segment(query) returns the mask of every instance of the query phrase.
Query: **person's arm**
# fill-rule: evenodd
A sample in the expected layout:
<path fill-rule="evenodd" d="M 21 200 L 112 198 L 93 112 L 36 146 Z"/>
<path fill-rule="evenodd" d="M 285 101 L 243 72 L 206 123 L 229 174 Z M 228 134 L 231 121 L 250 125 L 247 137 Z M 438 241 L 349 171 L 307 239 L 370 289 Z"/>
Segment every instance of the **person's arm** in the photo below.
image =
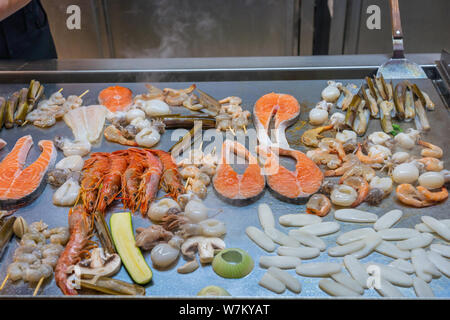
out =
<path fill-rule="evenodd" d="M 0 21 L 1 21 L 27 5 L 31 0 L 0 0 Z"/>

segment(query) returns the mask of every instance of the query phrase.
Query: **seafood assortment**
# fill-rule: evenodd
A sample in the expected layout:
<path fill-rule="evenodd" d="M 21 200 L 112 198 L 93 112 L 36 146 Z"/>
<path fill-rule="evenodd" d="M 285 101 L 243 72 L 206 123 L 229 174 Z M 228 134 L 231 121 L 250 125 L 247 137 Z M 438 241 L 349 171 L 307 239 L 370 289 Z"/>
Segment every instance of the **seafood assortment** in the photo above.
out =
<path fill-rule="evenodd" d="M 430 97 L 415 84 L 405 80 L 395 85 L 379 77 L 367 77 L 362 87 L 330 81 L 320 94 L 321 100 L 306 114 L 307 126 L 298 140 L 306 147 L 300 152 L 286 136 L 286 132 L 300 117 L 301 105 L 293 95 L 273 92 L 263 95 L 255 102 L 252 113 L 244 109 L 242 98 L 232 95 L 218 101 L 193 85 L 184 89 L 160 88 L 146 84 L 147 92 L 135 95 L 128 87 L 112 86 L 99 91 L 98 105 L 83 106 L 82 95 L 63 97 L 61 89 L 44 100 L 44 87 L 36 80 L 7 99 L 0 98 L 0 129 L 31 123 L 41 130 L 53 126 L 60 118 L 72 130 L 73 139 L 60 136 L 38 142 L 42 152 L 33 163 L 24 167 L 33 142 L 30 135 L 19 138 L 0 164 L 0 250 L 7 246 L 13 234 L 20 239 L 0 291 L 10 279 L 14 284 L 21 280 L 36 285 L 35 294 L 53 278 L 63 295 L 75 295 L 93 291 L 105 294 L 126 295 L 145 295 L 145 287 L 152 285 L 153 278 L 177 265 L 176 270 L 183 278 L 201 268 L 210 268 L 218 277 L 239 279 L 259 268 L 264 270 L 258 285 L 279 295 L 287 290 L 296 295 L 302 292 L 302 278 L 319 276 L 318 288 L 331 296 L 362 296 L 369 287 L 367 280 L 374 266 L 382 271 L 382 287 L 374 289 L 382 296 L 402 296 L 397 286 L 414 288 L 417 296 L 433 296 L 429 283 L 435 278 L 450 275 L 448 245 L 450 234 L 448 219 L 439 220 L 424 214 L 414 229 L 394 227 L 406 211 L 442 204 L 447 200 L 449 175 L 445 167 L 443 147 L 431 143 L 426 132 L 432 130 L 427 114 L 437 108 Z M 250 242 L 271 255 L 256 256 L 240 248 L 228 248 L 228 240 L 232 235 L 220 215 L 224 208 L 211 208 L 207 202 L 208 189 L 212 188 L 219 199 L 234 206 L 247 206 L 263 197 L 266 186 L 275 199 L 305 207 L 303 213 L 274 213 L 266 203 L 260 203 L 256 214 L 261 226 L 242 226 Z M 203 151 L 203 143 L 180 158 L 174 150 L 178 143 L 167 152 L 157 147 L 166 129 L 187 128 L 194 134 L 198 120 L 204 129 L 215 128 L 220 136 L 225 132 L 220 153 Z M 49 228 L 43 221 L 30 223 L 14 213 L 39 196 L 47 183 L 56 188 L 52 198 L 53 205 L 72 207 L 68 211 L 68 227 Z M 364 209 L 361 205 L 378 206 L 391 195 L 404 210 L 391 210 L 381 217 Z M 248 148 L 228 135 L 246 134 L 252 120 L 256 131 L 256 145 Z M 394 259 L 390 264 L 359 261 L 375 252 Z M 200 290 L 199 295 L 230 295 L 226 289 L 212 285 Z M 126 147 L 103 153 L 99 144 L 102 135 L 109 141 Z M 372 118 L 380 120 L 381 131 L 366 133 Z M 319 257 L 323 251 L 339 261 L 303 261 Z M 124 267 L 130 278 L 128 282 L 112 278 Z M 341 228 L 347 222 L 366 225 L 343 233 Z M 337 235 L 336 244 L 328 247 L 322 236 Z M 400 123 L 414 120 L 415 128 L 403 129 Z M 53 168 L 57 155 L 57 147 L 65 155 Z M 107 215 L 118 207 L 124 212 L 111 213 L 109 226 L 105 220 Z M 0 149 L 10 147 L 0 138 Z M 135 228 L 134 219 L 142 224 Z"/>

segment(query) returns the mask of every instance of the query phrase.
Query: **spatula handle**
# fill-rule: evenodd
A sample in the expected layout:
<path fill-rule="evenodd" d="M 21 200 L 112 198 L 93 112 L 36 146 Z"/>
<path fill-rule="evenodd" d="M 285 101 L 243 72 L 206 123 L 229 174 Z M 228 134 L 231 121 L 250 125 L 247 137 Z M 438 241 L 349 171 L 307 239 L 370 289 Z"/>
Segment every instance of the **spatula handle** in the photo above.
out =
<path fill-rule="evenodd" d="M 392 27 L 392 35 L 394 39 L 401 39 L 403 38 L 403 34 L 401 24 L 399 5 L 399 4 L 398 0 L 390 0 L 391 17 Z"/>

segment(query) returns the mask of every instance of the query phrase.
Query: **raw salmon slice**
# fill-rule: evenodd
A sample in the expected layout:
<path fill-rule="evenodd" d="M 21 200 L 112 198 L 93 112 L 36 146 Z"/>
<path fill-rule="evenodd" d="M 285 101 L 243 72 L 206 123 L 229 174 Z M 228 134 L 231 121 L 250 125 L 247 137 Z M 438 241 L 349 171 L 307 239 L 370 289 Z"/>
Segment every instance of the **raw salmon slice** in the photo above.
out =
<path fill-rule="evenodd" d="M 321 187 L 324 177 L 323 173 L 318 166 L 303 153 L 297 150 L 272 147 L 265 147 L 259 146 L 257 149 L 259 154 L 265 159 L 264 166 L 264 170 L 269 188 L 280 200 L 293 203 L 297 203 L 302 202 L 311 195 L 317 192 Z M 291 171 L 280 164 L 280 160 L 278 155 L 291 157 L 296 160 L 295 171 Z"/>
<path fill-rule="evenodd" d="M 293 96 L 286 94 L 274 93 L 270 93 L 261 97 L 255 104 L 253 113 L 255 126 L 257 131 L 259 143 L 265 146 L 268 146 L 275 142 L 281 147 L 286 149 L 290 148 L 285 136 L 285 132 L 286 128 L 294 123 L 297 119 L 300 113 L 300 106 L 297 100 Z M 271 120 L 274 116 L 274 131 L 275 141 L 272 142 L 268 132 Z"/>
<path fill-rule="evenodd" d="M 103 89 L 98 96 L 99 102 L 113 112 L 126 110 L 132 103 L 132 91 L 127 88 L 119 86 L 114 86 Z"/>
<path fill-rule="evenodd" d="M 0 208 L 7 209 L 18 208 L 34 200 L 42 192 L 45 187 L 44 177 L 50 167 L 55 163 L 57 152 L 53 142 L 49 140 L 41 140 L 38 144 L 42 151 L 37 160 L 21 171 L 9 180 L 9 185 L 8 189 L 0 194 Z"/>
<path fill-rule="evenodd" d="M 222 199 L 233 204 L 238 205 L 247 204 L 257 199 L 263 193 L 265 185 L 265 178 L 261 173 L 261 169 L 258 164 L 256 159 L 243 145 L 235 141 L 226 140 L 222 146 L 221 162 L 217 168 L 215 176 L 213 178 L 213 185 L 215 190 Z M 230 166 L 232 155 L 233 154 L 243 158 L 249 163 L 243 174 L 239 174 Z"/>
<path fill-rule="evenodd" d="M 18 139 L 15 145 L 9 154 L 4 158 L 0 164 L 0 195 L 5 194 L 8 190 L 10 186 L 12 180 L 17 177 L 20 173 L 24 165 L 29 151 L 33 143 L 32 137 L 28 135 Z"/>

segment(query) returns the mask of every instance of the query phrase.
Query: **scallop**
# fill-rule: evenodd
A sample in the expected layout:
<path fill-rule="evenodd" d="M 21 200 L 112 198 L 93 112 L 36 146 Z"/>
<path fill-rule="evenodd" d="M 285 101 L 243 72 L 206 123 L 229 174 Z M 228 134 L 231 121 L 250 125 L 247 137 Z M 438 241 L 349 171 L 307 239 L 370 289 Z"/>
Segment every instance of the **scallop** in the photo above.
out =
<path fill-rule="evenodd" d="M 379 132 L 375 132 L 369 135 L 368 139 L 373 143 L 377 145 L 381 145 L 385 143 L 387 141 L 391 139 L 391 136 L 381 131 L 377 131 Z"/>
<path fill-rule="evenodd" d="M 151 117 L 165 115 L 170 114 L 171 112 L 169 105 L 163 101 L 162 101 L 158 99 L 155 99 L 151 100 L 139 100 L 135 103 L 138 104 L 144 110 L 147 116 Z"/>
<path fill-rule="evenodd" d="M 399 184 L 412 183 L 413 183 L 418 179 L 419 175 L 419 171 L 417 167 L 413 164 L 411 163 L 402 163 L 394 168 L 392 176 L 394 181 Z"/>
<path fill-rule="evenodd" d="M 376 157 L 380 155 L 383 156 L 384 159 L 387 159 L 390 155 L 391 157 L 391 153 L 390 149 L 381 145 L 374 145 L 369 148 L 369 152 L 368 155 L 372 158 Z"/>
<path fill-rule="evenodd" d="M 409 135 L 405 133 L 400 133 L 396 135 L 394 139 L 395 143 L 400 147 L 404 149 L 411 149 L 414 147 L 415 143 L 415 142 L 414 138 Z"/>
<path fill-rule="evenodd" d="M 84 163 L 84 161 L 81 156 L 77 155 L 73 155 L 64 158 L 58 162 L 55 166 L 56 169 L 67 169 L 73 171 L 81 171 Z"/>
<path fill-rule="evenodd" d="M 145 112 L 140 109 L 135 108 L 130 110 L 126 112 L 126 118 L 129 124 L 130 123 L 135 119 L 139 118 L 141 119 L 145 119 L 146 115 L 145 116 Z"/>
<path fill-rule="evenodd" d="M 336 133 L 336 140 L 337 140 L 344 144 L 345 143 L 349 141 L 352 142 L 356 143 L 357 139 L 357 133 L 351 130 L 344 130 L 341 132 Z"/>
<path fill-rule="evenodd" d="M 325 101 L 330 102 L 336 102 L 340 95 L 340 91 L 335 84 L 330 84 L 322 90 L 321 95 L 321 96 Z"/>
<path fill-rule="evenodd" d="M 312 125 L 320 125 L 324 123 L 328 120 L 328 113 L 327 111 L 320 108 L 314 108 L 310 111 L 309 116 L 309 120 Z"/>
<path fill-rule="evenodd" d="M 418 177 L 418 181 L 420 185 L 428 189 L 434 189 L 441 188 L 444 184 L 445 183 L 444 176 L 438 172 L 425 172 Z"/>
<path fill-rule="evenodd" d="M 184 213 L 187 218 L 194 223 L 197 223 L 204 220 L 208 218 L 208 208 L 204 205 L 202 201 L 195 199 L 189 201 L 186 205 Z"/>
<path fill-rule="evenodd" d="M 410 154 L 406 152 L 402 151 L 401 151 L 394 153 L 392 156 L 392 161 L 395 163 L 403 163 L 409 160 L 410 156 Z"/>
<path fill-rule="evenodd" d="M 164 268 L 168 267 L 169 266 L 177 259 L 179 254 L 179 250 L 173 247 L 166 243 L 162 243 L 157 245 L 152 249 L 151 254 L 151 258 L 152 262 L 155 267 Z"/>
<path fill-rule="evenodd" d="M 393 183 L 391 178 L 389 177 L 383 177 L 381 178 L 377 176 L 375 176 L 370 182 L 370 189 L 374 189 L 376 188 L 382 190 L 385 194 L 389 194 L 392 191 L 393 187 Z"/>

